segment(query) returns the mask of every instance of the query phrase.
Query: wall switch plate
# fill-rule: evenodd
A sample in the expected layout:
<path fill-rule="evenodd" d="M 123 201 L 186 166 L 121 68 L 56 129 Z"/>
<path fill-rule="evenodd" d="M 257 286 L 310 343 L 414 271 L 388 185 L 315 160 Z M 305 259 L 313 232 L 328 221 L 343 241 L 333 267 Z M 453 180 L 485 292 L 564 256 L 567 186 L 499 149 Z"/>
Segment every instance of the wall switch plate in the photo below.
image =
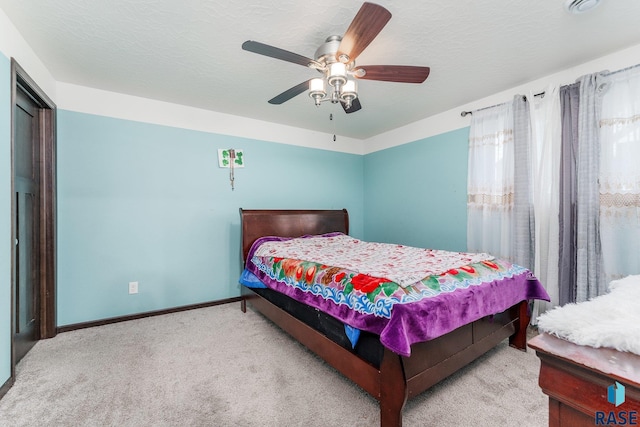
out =
<path fill-rule="evenodd" d="M 129 282 L 128 286 L 129 288 L 129 294 L 137 294 L 138 292 L 138 282 L 136 281 L 134 282 Z"/>

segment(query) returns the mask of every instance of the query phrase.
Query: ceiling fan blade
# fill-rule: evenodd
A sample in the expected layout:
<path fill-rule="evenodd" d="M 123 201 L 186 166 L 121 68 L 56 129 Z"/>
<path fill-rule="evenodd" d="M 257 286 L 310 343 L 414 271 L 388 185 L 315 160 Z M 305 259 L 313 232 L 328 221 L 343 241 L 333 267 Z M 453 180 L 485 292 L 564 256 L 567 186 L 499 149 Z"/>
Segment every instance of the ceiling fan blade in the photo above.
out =
<path fill-rule="evenodd" d="M 341 104 L 346 114 L 352 113 L 358 111 L 362 108 L 360 103 L 359 98 L 354 98 L 351 103 L 351 107 L 347 109 L 345 103 L 341 101 Z"/>
<path fill-rule="evenodd" d="M 429 75 L 430 71 L 430 67 L 412 66 L 382 65 L 372 65 L 370 66 L 355 67 L 353 71 L 356 78 L 370 80 L 407 83 L 423 83 Z"/>
<path fill-rule="evenodd" d="M 309 84 L 310 80 L 301 83 L 287 90 L 276 96 L 268 101 L 271 104 L 279 105 L 300 94 L 304 92 L 309 89 Z"/>
<path fill-rule="evenodd" d="M 360 9 L 351 23 L 343 37 L 335 57 L 341 62 L 347 63 L 353 61 L 365 49 L 384 27 L 391 17 L 391 13 L 383 7 L 372 3 L 365 2 Z"/>
<path fill-rule="evenodd" d="M 290 62 L 308 67 L 313 66 L 322 66 L 318 62 L 310 58 L 275 47 L 258 42 L 249 40 L 244 42 L 242 45 L 242 49 L 247 51 Z"/>

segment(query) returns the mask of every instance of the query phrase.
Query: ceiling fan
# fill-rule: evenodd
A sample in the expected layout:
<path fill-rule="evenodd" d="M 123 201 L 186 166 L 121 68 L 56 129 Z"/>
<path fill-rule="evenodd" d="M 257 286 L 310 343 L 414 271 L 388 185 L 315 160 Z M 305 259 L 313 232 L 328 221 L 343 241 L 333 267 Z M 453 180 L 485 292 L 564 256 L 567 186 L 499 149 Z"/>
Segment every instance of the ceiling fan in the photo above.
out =
<path fill-rule="evenodd" d="M 247 51 L 294 63 L 318 70 L 324 77 L 310 79 L 288 89 L 268 101 L 272 104 L 281 104 L 308 90 L 310 96 L 318 106 L 325 101 L 336 103 L 340 102 L 347 114 L 361 109 L 355 78 L 359 79 L 407 83 L 423 83 L 430 73 L 430 67 L 393 65 L 376 65 L 356 66 L 355 60 L 373 40 L 391 18 L 391 13 L 383 7 L 376 4 L 365 2 L 361 7 L 343 36 L 333 35 L 328 37 L 316 51 L 313 59 L 275 47 L 251 40 L 244 42 L 241 48 Z M 328 88 L 332 89 L 331 94 L 326 93 Z"/>

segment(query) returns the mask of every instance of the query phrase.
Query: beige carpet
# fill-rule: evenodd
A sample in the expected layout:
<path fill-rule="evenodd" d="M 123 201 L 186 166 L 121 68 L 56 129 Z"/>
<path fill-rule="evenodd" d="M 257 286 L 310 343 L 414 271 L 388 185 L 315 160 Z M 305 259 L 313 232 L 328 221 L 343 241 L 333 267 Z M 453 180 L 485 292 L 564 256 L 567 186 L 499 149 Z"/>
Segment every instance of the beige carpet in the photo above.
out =
<path fill-rule="evenodd" d="M 238 303 L 142 319 L 59 334 L 56 338 L 39 342 L 18 366 L 16 383 L 0 402 L 0 426 L 8 426 L 321 426 L 376 426 L 380 424 L 377 402 L 316 357 L 263 317 L 253 312 L 241 313 Z M 404 426 L 502 426 L 541 427 L 547 425 L 547 400 L 537 385 L 539 362 L 533 351 L 522 353 L 503 343 L 466 368 L 409 402 L 404 412 Z"/>

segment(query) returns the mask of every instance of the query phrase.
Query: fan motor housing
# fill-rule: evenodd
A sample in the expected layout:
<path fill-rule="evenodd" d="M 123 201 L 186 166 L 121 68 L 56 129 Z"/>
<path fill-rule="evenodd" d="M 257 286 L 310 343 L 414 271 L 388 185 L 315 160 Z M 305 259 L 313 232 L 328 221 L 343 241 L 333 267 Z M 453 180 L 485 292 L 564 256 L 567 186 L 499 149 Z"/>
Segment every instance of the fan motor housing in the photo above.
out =
<path fill-rule="evenodd" d="M 330 65 L 338 61 L 336 54 L 339 48 L 340 44 L 342 40 L 342 36 L 337 35 L 333 35 L 328 37 L 325 41 L 316 51 L 314 55 L 316 61 L 324 65 L 326 69 L 318 71 L 322 72 L 326 71 Z M 345 64 L 348 71 L 351 71 L 355 65 L 355 61 L 351 61 Z"/>
<path fill-rule="evenodd" d="M 342 37 L 337 35 L 333 35 L 328 37 L 322 45 L 316 50 L 315 54 L 315 58 L 317 61 L 328 65 L 332 63 L 337 62 L 336 56 Z"/>

